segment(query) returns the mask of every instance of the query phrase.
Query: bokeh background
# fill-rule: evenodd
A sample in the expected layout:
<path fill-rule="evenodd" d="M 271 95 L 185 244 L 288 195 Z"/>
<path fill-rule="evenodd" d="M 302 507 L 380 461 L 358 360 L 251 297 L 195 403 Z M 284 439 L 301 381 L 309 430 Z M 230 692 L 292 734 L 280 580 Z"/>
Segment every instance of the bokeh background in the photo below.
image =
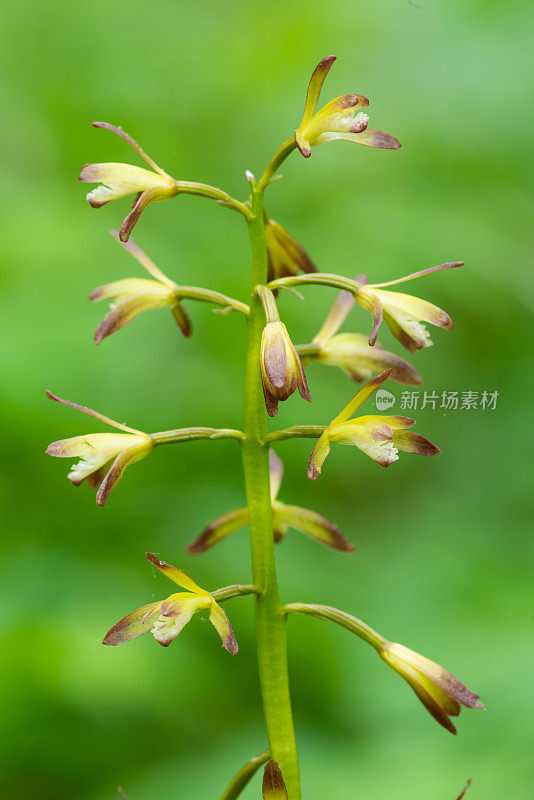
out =
<path fill-rule="evenodd" d="M 249 597 L 227 603 L 241 647 L 238 658 L 227 657 L 209 624 L 197 618 L 168 651 L 147 636 L 118 649 L 99 645 L 106 628 L 130 609 L 168 594 L 171 587 L 144 560 L 144 551 L 154 550 L 210 588 L 250 580 L 246 530 L 201 558 L 183 555 L 183 547 L 211 518 L 244 502 L 238 448 L 231 442 L 202 442 L 160 449 L 128 472 L 103 511 L 86 488 L 74 489 L 66 479 L 67 463 L 42 456 L 48 441 L 102 428 L 44 398 L 45 387 L 147 431 L 189 425 L 240 426 L 245 334 L 242 318 L 214 316 L 206 305 L 191 307 L 196 334 L 185 342 L 165 311 L 148 314 L 95 349 L 91 335 L 105 310 L 86 301 L 92 287 L 141 272 L 106 232 L 127 214 L 128 199 L 92 211 L 75 176 L 85 161 L 139 161 L 125 143 L 88 123 L 99 118 L 124 126 L 174 177 L 209 181 L 245 198 L 245 168 L 258 172 L 299 121 L 308 77 L 318 59 L 334 51 L 339 57 L 326 85 L 326 98 L 355 89 L 371 98 L 371 123 L 401 138 L 403 150 L 389 153 L 343 143 L 316 149 L 309 161 L 293 155 L 267 197 L 270 212 L 306 246 L 322 270 L 386 280 L 447 260 L 465 259 L 466 269 L 430 276 L 410 288 L 447 309 L 456 321 L 454 332 L 433 331 L 435 346 L 412 357 L 428 391 L 499 391 L 496 410 L 417 410 L 417 428 L 444 450 L 432 462 L 405 456 L 387 472 L 349 447 L 334 449 L 317 484 L 306 481 L 309 440 L 279 445 L 287 469 L 280 499 L 309 506 L 334 519 L 358 546 L 352 557 L 325 550 L 292 530 L 277 551 L 282 598 L 333 604 L 355 613 L 383 632 L 447 666 L 483 697 L 487 712 L 462 712 L 456 739 L 434 723 L 407 686 L 355 637 L 313 619 L 295 618 L 289 622 L 291 678 L 305 800 L 329 798 L 453 799 L 471 776 L 471 800 L 528 800 L 533 791 L 533 558 L 529 431 L 532 238 L 532 9 L 529 1 L 431 0 L 296 2 L 94 0 L 70 4 L 5 0 L 1 13 L 2 309 L 2 499 L 5 512 L 1 569 L 0 794 L 20 800 L 113 800 L 120 782 L 132 800 L 217 798 L 239 765 L 264 748 Z M 148 208 L 133 237 L 174 279 L 246 297 L 249 267 L 246 232 L 239 217 L 207 201 L 187 197 Z M 313 406 L 294 397 L 282 407 L 274 425 L 327 422 L 354 391 L 347 376 L 317 364 L 308 370 Z M 304 303 L 289 294 L 280 297 L 281 312 L 295 341 L 309 341 L 336 293 L 311 287 Z M 357 307 L 344 329 L 368 331 L 370 319 Z M 384 327 L 380 341 L 398 352 L 400 347 Z M 259 777 L 242 796 L 247 800 L 260 796 Z"/>

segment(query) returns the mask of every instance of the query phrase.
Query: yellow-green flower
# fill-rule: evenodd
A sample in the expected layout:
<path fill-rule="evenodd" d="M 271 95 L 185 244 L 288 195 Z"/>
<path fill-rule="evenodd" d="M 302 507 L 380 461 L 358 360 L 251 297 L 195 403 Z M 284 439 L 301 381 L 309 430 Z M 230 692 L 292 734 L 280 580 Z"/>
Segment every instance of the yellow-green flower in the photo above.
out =
<path fill-rule="evenodd" d="M 274 417 L 278 411 L 278 403 L 289 398 L 297 388 L 303 399 L 311 402 L 311 397 L 302 365 L 284 324 L 279 319 L 267 322 L 262 334 L 260 357 L 260 364 L 263 389 L 268 416 Z"/>
<path fill-rule="evenodd" d="M 292 275 L 297 275 L 300 271 L 308 273 L 316 272 L 317 268 L 304 248 L 281 226 L 273 219 L 265 218 L 265 230 L 268 258 L 268 281 Z"/>
<path fill-rule="evenodd" d="M 391 378 L 402 383 L 416 385 L 421 383 L 421 378 L 412 365 L 395 354 L 384 349 L 379 345 L 370 346 L 366 335 L 355 333 L 337 333 L 356 301 L 353 294 L 348 291 L 341 291 L 331 308 L 322 327 L 309 345 L 298 345 L 296 349 L 305 367 L 311 360 L 340 368 L 354 380 L 358 382 L 368 379 L 375 373 L 380 373 L 389 368 L 393 369 Z"/>
<path fill-rule="evenodd" d="M 106 634 L 103 640 L 104 645 L 118 645 L 151 631 L 157 642 L 168 647 L 198 610 L 209 610 L 209 620 L 219 635 L 226 650 L 233 655 L 238 652 L 238 646 L 230 623 L 225 613 L 208 591 L 200 587 L 181 570 L 158 559 L 153 553 L 147 553 L 147 558 L 156 568 L 186 591 L 173 594 L 161 601 L 150 603 L 135 610 L 118 621 Z"/>
<path fill-rule="evenodd" d="M 398 460 L 398 452 L 402 451 L 425 456 L 432 456 L 440 452 L 439 448 L 421 436 L 408 430 L 415 424 L 413 419 L 394 415 L 369 415 L 350 419 L 354 413 L 382 384 L 392 373 L 391 368 L 367 382 L 328 426 L 318 440 L 310 458 L 308 469 L 308 478 L 315 479 L 319 476 L 322 466 L 330 451 L 332 442 L 356 446 L 381 466 L 386 467 Z"/>
<path fill-rule="evenodd" d="M 279 764 L 271 758 L 267 763 L 264 769 L 264 773 L 262 785 L 262 792 L 263 800 L 288 800 L 288 795 L 286 787 Z"/>
<path fill-rule="evenodd" d="M 165 307 L 169 307 L 174 318 L 185 337 L 190 336 L 192 332 L 190 319 L 179 297 L 177 284 L 167 277 L 139 247 L 131 241 L 125 243 L 121 242 L 117 231 L 110 231 L 119 242 L 155 279 L 123 279 L 98 287 L 90 294 L 89 299 L 95 301 L 106 299 L 112 301 L 110 311 L 99 325 L 95 333 L 95 343 L 99 344 L 104 338 L 119 330 L 144 311 Z"/>
<path fill-rule="evenodd" d="M 105 122 L 93 122 L 93 127 L 106 129 L 115 133 L 131 145 L 149 166 L 151 170 L 133 165 L 115 162 L 97 163 L 85 165 L 80 172 L 79 180 L 83 182 L 101 184 L 88 193 L 86 198 L 92 207 L 98 208 L 111 201 L 133 193 L 137 195 L 132 210 L 125 219 L 120 229 L 119 236 L 121 241 L 126 242 L 141 214 L 150 203 L 175 197 L 178 193 L 176 182 L 147 155 L 133 138 L 117 127 Z"/>
<path fill-rule="evenodd" d="M 374 322 L 373 329 L 369 339 L 370 346 L 375 344 L 382 321 L 385 320 L 396 339 L 410 352 L 431 346 L 432 342 L 424 322 L 449 330 L 453 328 L 453 321 L 447 313 L 432 303 L 411 295 L 385 290 L 383 287 L 405 282 L 441 270 L 463 266 L 463 262 L 449 262 L 423 270 L 395 280 L 376 284 L 367 284 L 363 275 L 355 280 L 361 281 L 356 297 L 357 302 L 364 308 L 372 313 Z"/>
<path fill-rule="evenodd" d="M 291 527 L 320 543 L 342 552 L 354 552 L 354 546 L 335 524 L 318 513 L 306 508 L 285 504 L 277 499 L 283 476 L 283 463 L 271 448 L 269 455 L 270 477 L 270 487 L 273 521 L 273 535 L 275 543 L 279 543 Z M 234 532 L 248 525 L 249 516 L 247 507 L 231 510 L 213 520 L 185 550 L 191 554 L 199 554 L 205 552 Z"/>
<path fill-rule="evenodd" d="M 294 137 L 298 148 L 304 157 L 310 157 L 312 147 L 332 141 L 342 139 L 382 149 L 398 149 L 401 145 L 395 137 L 381 131 L 368 128 L 369 116 L 361 110 L 369 105 L 368 98 L 359 94 L 347 94 L 334 99 L 317 111 L 317 107 L 322 85 L 336 57 L 332 54 L 319 62 L 312 75 L 308 87 L 303 117 Z"/>
<path fill-rule="evenodd" d="M 154 445 L 152 438 L 148 434 L 117 422 L 89 408 L 58 397 L 47 391 L 49 399 L 62 403 L 108 424 L 124 433 L 96 433 L 83 435 L 53 442 L 46 448 L 46 453 L 52 456 L 80 460 L 71 467 L 68 478 L 76 486 L 81 485 L 86 478 L 90 489 L 98 489 L 95 502 L 100 506 L 104 506 L 112 489 L 116 486 L 127 467 L 145 457 L 152 449 Z"/>
<path fill-rule="evenodd" d="M 484 705 L 480 700 L 478 695 L 472 692 L 451 673 L 438 664 L 398 643 L 388 643 L 386 647 L 379 651 L 381 658 L 407 682 L 430 713 L 440 724 L 452 733 L 456 735 L 456 729 L 450 718 L 459 714 L 462 706 L 475 709 L 483 709 Z M 462 797 L 466 790 L 459 796 Z"/>

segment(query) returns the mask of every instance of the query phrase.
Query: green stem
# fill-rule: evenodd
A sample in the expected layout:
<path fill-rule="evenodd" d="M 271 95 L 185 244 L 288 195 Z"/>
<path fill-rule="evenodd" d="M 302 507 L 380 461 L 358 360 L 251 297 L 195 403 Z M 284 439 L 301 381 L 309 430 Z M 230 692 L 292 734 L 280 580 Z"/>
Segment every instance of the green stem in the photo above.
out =
<path fill-rule="evenodd" d="M 263 193 L 266 187 L 283 162 L 296 147 L 295 137 L 293 135 L 280 147 L 265 170 L 257 186 L 256 192 Z"/>
<path fill-rule="evenodd" d="M 355 296 L 359 294 L 362 284 L 354 280 L 336 274 L 326 273 L 314 273 L 312 274 L 289 276 L 276 279 L 268 283 L 268 287 L 272 290 L 291 287 L 299 285 L 324 285 L 343 290 L 348 291 Z"/>
<path fill-rule="evenodd" d="M 149 435 L 155 445 L 178 443 L 192 441 L 202 439 L 226 439 L 233 438 L 241 440 L 244 436 L 244 432 L 233 429 L 222 429 L 203 427 L 192 427 L 188 428 L 156 432 Z"/>
<path fill-rule="evenodd" d="M 211 596 L 218 602 L 222 602 L 226 600 L 241 596 L 253 594 L 258 594 L 260 590 L 258 587 L 252 584 L 244 585 L 235 584 L 235 585 L 226 586 L 211 592 Z"/>
<path fill-rule="evenodd" d="M 314 425 L 303 426 L 298 425 L 278 431 L 274 431 L 266 435 L 264 439 L 264 443 L 269 443 L 291 439 L 300 438 L 319 438 L 324 432 L 326 426 Z"/>
<path fill-rule="evenodd" d="M 248 327 L 249 338 L 244 393 L 244 425 L 245 437 L 241 444 L 249 517 L 252 575 L 253 583 L 262 590 L 255 600 L 255 621 L 260 685 L 270 752 L 281 767 L 290 800 L 301 800 L 299 770 L 291 708 L 287 662 L 286 621 L 280 607 L 274 552 L 272 511 L 270 492 L 268 448 L 264 443 L 265 431 L 265 410 L 260 369 L 260 349 L 264 318 L 262 303 L 256 291 L 257 285 L 267 283 L 267 252 L 264 227 L 263 192 L 259 186 L 252 193 L 252 216 L 248 221 L 252 255 L 252 270 Z"/>
<path fill-rule="evenodd" d="M 240 212 L 247 220 L 251 215 L 251 211 L 245 204 L 240 202 L 224 191 L 212 186 L 198 182 L 182 181 L 174 181 L 174 184 L 178 191 L 178 194 L 187 194 L 194 195 L 216 200 L 220 204 Z"/>
<path fill-rule="evenodd" d="M 294 603 L 283 606 L 283 612 L 287 614 L 292 613 L 299 613 L 334 622 L 354 633 L 362 639 L 373 646 L 378 652 L 382 651 L 388 643 L 388 641 L 364 622 L 349 614 L 333 607 L 321 605 L 300 603 Z"/>

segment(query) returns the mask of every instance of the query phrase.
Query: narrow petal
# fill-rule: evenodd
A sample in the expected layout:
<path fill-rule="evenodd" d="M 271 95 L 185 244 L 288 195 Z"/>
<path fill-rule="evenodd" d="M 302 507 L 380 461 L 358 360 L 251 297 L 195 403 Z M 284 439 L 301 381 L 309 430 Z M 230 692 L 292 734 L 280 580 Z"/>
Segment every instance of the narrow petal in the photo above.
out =
<path fill-rule="evenodd" d="M 288 800 L 288 794 L 279 764 L 271 758 L 265 766 L 262 787 L 263 800 Z"/>
<path fill-rule="evenodd" d="M 209 523 L 194 541 L 193 541 L 185 548 L 185 552 L 192 554 L 199 554 L 205 552 L 234 532 L 248 524 L 248 507 L 233 510 L 222 515 Z"/>
<path fill-rule="evenodd" d="M 412 385 L 418 385 L 423 381 L 412 365 L 392 352 L 385 350 L 379 345 L 369 346 L 367 338 L 360 334 L 340 333 L 325 341 L 315 358 L 324 363 L 339 367 L 349 374 L 354 380 L 359 381 L 365 380 L 372 376 L 373 372 L 382 372 L 388 368 L 393 368 L 391 378 L 401 383 Z"/>
<path fill-rule="evenodd" d="M 138 192 L 155 187 L 168 188 L 172 183 L 169 179 L 144 168 L 119 162 L 104 162 L 84 165 L 79 175 L 79 181 L 90 183 L 101 183 L 105 185 L 114 185 L 124 187 L 124 194 Z"/>
<path fill-rule="evenodd" d="M 181 570 L 159 559 L 153 553 L 146 553 L 147 559 L 161 572 L 180 586 L 188 591 L 198 594 L 204 595 L 208 593 L 203 589 Z"/>
<path fill-rule="evenodd" d="M 269 451 L 269 462 L 270 484 L 270 491 L 271 501 L 275 500 L 279 491 L 283 477 L 284 471 L 283 463 L 272 448 Z"/>
<path fill-rule="evenodd" d="M 127 242 L 134 227 L 138 221 L 142 213 L 151 202 L 160 201 L 174 196 L 177 192 L 172 192 L 167 189 L 163 190 L 159 188 L 151 188 L 142 192 L 138 198 L 132 209 L 123 222 L 119 231 L 119 237 L 121 242 L 125 243 Z"/>
<path fill-rule="evenodd" d="M 100 286 L 94 289 L 89 296 L 89 299 L 94 302 L 106 299 L 111 299 L 117 301 L 130 297 L 140 295 L 146 295 L 163 296 L 168 297 L 171 293 L 170 288 L 158 281 L 147 279 L 136 278 L 134 279 L 123 279 Z"/>
<path fill-rule="evenodd" d="M 348 131 L 328 131 L 320 134 L 315 143 L 318 145 L 337 140 L 346 140 L 376 148 L 385 149 L 399 149 L 402 145 L 394 136 L 375 129 L 368 128 L 360 133 L 355 133 Z"/>
<path fill-rule="evenodd" d="M 334 418 L 330 424 L 332 426 L 337 425 L 348 420 L 355 412 L 392 374 L 393 370 L 389 369 L 369 380 L 354 396 L 339 414 Z"/>
<path fill-rule="evenodd" d="M 356 301 L 353 294 L 347 291 L 341 291 L 337 297 L 329 311 L 322 326 L 316 335 L 313 340 L 313 344 L 321 344 L 331 338 L 339 329 L 345 320 L 348 314 L 353 307 Z"/>
<path fill-rule="evenodd" d="M 329 55 L 321 60 L 316 67 L 313 72 L 309 82 L 306 98 L 304 112 L 299 128 L 300 129 L 305 127 L 314 115 L 318 104 L 320 93 L 325 79 L 331 67 L 336 59 L 336 55 Z"/>
<path fill-rule="evenodd" d="M 192 334 L 193 330 L 191 320 L 187 312 L 182 303 L 175 303 L 171 308 L 171 312 L 174 319 L 181 331 L 184 337 L 189 338 Z"/>
<path fill-rule="evenodd" d="M 71 401 L 58 397 L 48 390 L 45 391 L 48 398 L 52 400 L 66 405 L 106 423 L 116 428 L 135 434 L 139 434 L 145 436 L 143 432 L 136 430 L 105 416 L 94 410 L 77 404 Z"/>
<path fill-rule="evenodd" d="M 397 429 L 405 429 L 413 427 L 415 423 L 415 419 L 397 415 L 369 415 L 367 416 L 361 416 L 357 418 L 358 423 L 362 423 L 370 421 L 373 422 L 375 421 L 383 423 L 393 429 L 394 436 Z"/>
<path fill-rule="evenodd" d="M 454 262 L 446 262 L 439 265 L 421 270 L 404 277 L 390 281 L 376 284 L 372 284 L 373 288 L 379 288 L 393 285 L 401 283 L 439 271 L 446 269 L 464 266 L 464 262 L 460 261 Z"/>
<path fill-rule="evenodd" d="M 160 308 L 169 305 L 172 300 L 167 293 L 163 294 L 139 295 L 125 299 L 115 305 L 99 324 L 95 333 L 94 338 L 96 346 L 105 338 L 124 327 L 136 317 L 140 314 L 146 311 Z"/>
<path fill-rule="evenodd" d="M 331 449 L 330 440 L 327 429 L 323 433 L 319 438 L 313 450 L 309 460 L 307 474 L 309 479 L 316 480 L 320 474 L 324 463 Z"/>
<path fill-rule="evenodd" d="M 458 797 L 457 796 L 456 800 L 462 800 L 470 787 L 472 782 L 470 778 L 465 787 Z"/>
<path fill-rule="evenodd" d="M 385 310 L 394 315 L 396 310 L 400 310 L 414 319 L 423 321 L 450 330 L 453 326 L 452 320 L 448 314 L 440 308 L 429 302 L 408 294 L 379 289 L 372 291 L 378 298 Z"/>
<path fill-rule="evenodd" d="M 102 482 L 96 496 L 96 504 L 101 507 L 105 506 L 110 493 L 117 484 L 128 466 L 140 460 L 148 454 L 153 447 L 152 441 L 148 438 L 145 444 L 140 445 L 138 444 L 125 450 L 117 455 L 111 467 Z"/>
<path fill-rule="evenodd" d="M 106 122 L 97 121 L 92 123 L 93 127 L 106 129 L 114 133 L 124 140 L 133 147 L 140 156 L 155 170 L 160 174 L 168 178 L 169 177 L 153 160 L 150 156 L 148 156 L 135 140 L 119 127 L 118 127 Z"/>
<path fill-rule="evenodd" d="M 440 448 L 430 442 L 430 441 L 418 434 L 410 431 L 400 430 L 393 430 L 393 440 L 395 447 L 403 452 L 425 456 L 433 456 L 441 452 Z"/>
<path fill-rule="evenodd" d="M 154 613 L 160 608 L 160 602 L 154 602 L 143 606 L 132 612 L 121 619 L 106 633 L 102 643 L 106 645 L 118 645 L 144 634 L 150 631 L 153 625 L 154 617 Z"/>
<path fill-rule="evenodd" d="M 214 601 L 212 601 L 209 620 L 214 627 L 219 635 L 226 650 L 233 655 L 237 654 L 239 648 L 233 632 L 232 627 L 225 613 L 219 605 Z"/>
<path fill-rule="evenodd" d="M 130 240 L 126 242 L 121 241 L 119 232 L 115 230 L 110 230 L 111 234 L 127 252 L 128 252 L 158 281 L 167 285 L 172 288 L 176 288 L 176 284 L 167 277 L 138 245 Z"/>
<path fill-rule="evenodd" d="M 279 527 L 285 528 L 292 527 L 307 535 L 313 539 L 333 549 L 344 552 L 354 552 L 354 546 L 348 539 L 337 527 L 334 523 L 317 513 L 309 509 L 277 502 L 273 506 L 273 521 L 275 529 Z"/>

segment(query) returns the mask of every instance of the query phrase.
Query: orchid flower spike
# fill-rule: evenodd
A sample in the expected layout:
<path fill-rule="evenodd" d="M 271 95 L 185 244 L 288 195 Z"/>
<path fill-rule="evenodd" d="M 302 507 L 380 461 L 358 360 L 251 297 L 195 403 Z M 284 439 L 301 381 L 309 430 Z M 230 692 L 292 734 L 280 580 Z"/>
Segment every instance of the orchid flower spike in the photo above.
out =
<path fill-rule="evenodd" d="M 90 489 L 97 489 L 96 502 L 98 506 L 104 506 L 111 491 L 116 485 L 129 465 L 144 458 L 153 448 L 154 442 L 148 434 L 117 422 L 89 408 L 58 397 L 46 390 L 47 398 L 71 407 L 124 432 L 122 433 L 101 433 L 87 434 L 53 442 L 45 449 L 48 455 L 70 459 L 81 458 L 71 469 L 67 477 L 76 486 L 81 485 L 86 478 Z"/>
<path fill-rule="evenodd" d="M 312 273 L 317 271 L 316 266 L 302 245 L 274 220 L 266 217 L 265 222 L 265 230 L 268 258 L 268 281 L 287 276 L 296 275 L 300 272 Z"/>
<path fill-rule="evenodd" d="M 230 623 L 225 613 L 208 591 L 200 587 L 181 570 L 158 559 L 153 553 L 146 553 L 147 558 L 160 572 L 187 591 L 173 594 L 161 601 L 150 603 L 135 610 L 118 621 L 106 634 L 103 640 L 104 645 L 119 645 L 146 633 L 151 632 L 158 643 L 166 647 L 175 639 L 196 612 L 202 610 L 209 610 L 209 620 L 219 635 L 226 650 L 234 656 L 238 651 L 238 646 Z"/>
<path fill-rule="evenodd" d="M 399 149 L 401 144 L 395 137 L 381 131 L 368 128 L 369 116 L 361 110 L 369 105 L 368 98 L 359 94 L 349 94 L 340 96 L 329 102 L 317 112 L 317 107 L 323 83 L 336 58 L 333 54 L 321 60 L 312 74 L 308 87 L 303 117 L 299 126 L 295 133 L 295 140 L 300 153 L 306 158 L 310 156 L 312 147 L 332 141 L 342 139 L 381 149 Z"/>
<path fill-rule="evenodd" d="M 319 476 L 323 464 L 330 451 L 332 442 L 356 446 L 381 466 L 386 467 L 398 460 L 398 450 L 425 456 L 433 456 L 440 452 L 439 448 L 420 435 L 407 430 L 414 425 L 414 419 L 398 416 L 369 415 L 350 419 L 354 412 L 393 374 L 391 369 L 370 380 L 363 386 L 334 420 L 326 427 L 324 432 L 319 438 L 310 458 L 308 469 L 308 477 L 314 480 Z"/>
<path fill-rule="evenodd" d="M 108 202 L 130 194 L 137 194 L 132 210 L 125 219 L 120 229 L 119 236 L 122 242 L 128 241 L 130 235 L 141 214 L 150 203 L 175 197 L 179 192 L 176 182 L 147 155 L 134 139 L 127 134 L 120 128 L 105 122 L 93 122 L 93 126 L 114 132 L 132 146 L 145 162 L 150 166 L 152 170 L 128 164 L 112 162 L 88 164 L 83 167 L 79 175 L 79 180 L 83 182 L 101 184 L 88 193 L 86 198 L 92 207 L 99 208 Z"/>
<path fill-rule="evenodd" d="M 379 652 L 381 658 L 409 684 L 423 704 L 438 723 L 455 735 L 457 730 L 449 717 L 459 715 L 462 706 L 474 709 L 483 709 L 484 705 L 480 700 L 478 695 L 471 691 L 451 673 L 438 664 L 400 644 L 388 642 L 386 646 Z M 457 800 L 464 796 L 469 784 L 464 791 Z"/>
<path fill-rule="evenodd" d="M 266 324 L 262 333 L 260 352 L 260 365 L 264 397 L 268 415 L 274 417 L 278 411 L 278 403 L 287 399 L 298 389 L 302 398 L 311 403 L 311 397 L 300 359 L 290 338 L 286 327 L 280 320 L 274 295 L 266 286 L 257 286 L 256 290 L 262 300 L 266 317 Z"/>
<path fill-rule="evenodd" d="M 165 307 L 169 307 L 173 316 L 183 335 L 187 337 L 192 333 L 191 321 L 179 297 L 178 286 L 157 267 L 144 251 L 131 241 L 122 242 L 117 231 L 110 232 L 119 242 L 147 271 L 155 280 L 137 278 L 120 280 L 95 288 L 88 298 L 93 301 L 111 300 L 111 309 L 98 326 L 94 338 L 97 345 L 105 338 L 123 327 L 144 311 Z"/>
<path fill-rule="evenodd" d="M 279 543 L 290 528 L 300 531 L 314 540 L 331 548 L 343 552 L 354 552 L 354 546 L 335 524 L 321 515 L 307 508 L 285 504 L 277 499 L 283 476 L 283 463 L 272 449 L 269 451 L 270 487 L 273 521 L 273 537 L 275 543 Z M 190 554 L 199 554 L 205 552 L 234 532 L 248 525 L 248 506 L 227 512 L 211 522 L 185 550 Z"/>
<path fill-rule="evenodd" d="M 321 328 L 310 344 L 296 346 L 296 349 L 305 367 L 311 360 L 340 368 L 356 382 L 367 380 L 375 373 L 380 373 L 389 368 L 393 368 L 392 379 L 404 384 L 417 385 L 421 383 L 422 379 L 412 365 L 395 354 L 384 349 L 378 344 L 370 346 L 366 335 L 355 333 L 337 333 L 356 301 L 353 294 L 342 290 L 333 304 Z"/>
<path fill-rule="evenodd" d="M 384 290 L 383 287 L 405 282 L 440 270 L 461 267 L 465 263 L 460 261 L 446 263 L 416 272 L 405 277 L 379 284 L 367 284 L 364 275 L 356 279 L 360 286 L 355 296 L 358 303 L 364 308 L 372 313 L 374 322 L 373 329 L 369 339 L 369 345 L 374 346 L 383 319 L 385 320 L 396 339 L 410 352 L 433 345 L 423 321 L 451 331 L 454 323 L 447 313 L 431 303 L 411 295 Z"/>

